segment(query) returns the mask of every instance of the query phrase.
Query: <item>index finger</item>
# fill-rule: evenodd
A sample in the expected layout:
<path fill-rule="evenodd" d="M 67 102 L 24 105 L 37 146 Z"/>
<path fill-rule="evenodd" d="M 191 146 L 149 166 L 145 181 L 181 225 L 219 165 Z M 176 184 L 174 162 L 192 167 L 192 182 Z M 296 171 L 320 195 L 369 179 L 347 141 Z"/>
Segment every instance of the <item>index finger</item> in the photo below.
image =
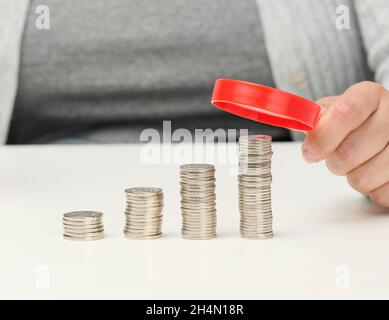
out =
<path fill-rule="evenodd" d="M 325 101 L 326 106 L 317 127 L 307 135 L 302 147 L 304 159 L 309 162 L 318 162 L 324 159 L 337 148 L 348 135 L 350 133 L 356 129 L 370 117 L 377 109 L 379 104 L 382 87 L 378 84 L 371 82 L 362 82 L 351 87 L 342 95 Z"/>

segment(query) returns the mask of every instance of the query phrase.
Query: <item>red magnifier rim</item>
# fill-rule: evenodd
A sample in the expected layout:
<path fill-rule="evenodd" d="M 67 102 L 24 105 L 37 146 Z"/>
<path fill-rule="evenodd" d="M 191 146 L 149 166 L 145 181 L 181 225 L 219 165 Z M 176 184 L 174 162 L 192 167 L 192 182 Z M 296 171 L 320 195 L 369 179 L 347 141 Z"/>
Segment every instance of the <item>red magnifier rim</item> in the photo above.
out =
<path fill-rule="evenodd" d="M 239 116 L 244 118 L 271 125 L 301 131 L 309 131 L 316 127 L 319 119 L 321 109 L 319 105 L 311 101 L 293 94 L 273 88 L 249 82 L 231 79 L 220 79 L 216 80 L 211 101 L 213 105 L 225 111 Z"/>

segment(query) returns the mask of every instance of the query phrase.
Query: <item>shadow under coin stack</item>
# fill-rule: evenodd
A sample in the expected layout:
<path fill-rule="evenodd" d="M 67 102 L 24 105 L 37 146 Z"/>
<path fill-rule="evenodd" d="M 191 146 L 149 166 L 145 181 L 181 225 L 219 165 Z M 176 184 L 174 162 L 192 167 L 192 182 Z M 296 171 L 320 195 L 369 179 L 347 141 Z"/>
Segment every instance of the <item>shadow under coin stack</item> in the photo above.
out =
<path fill-rule="evenodd" d="M 240 219 L 240 233 L 243 238 L 254 239 L 265 239 L 272 238 L 273 234 L 272 223 L 271 192 L 271 187 L 272 177 L 271 172 L 272 144 L 272 138 L 269 136 L 263 136 L 258 135 L 254 136 L 244 136 L 239 139 L 239 197 Z"/>
<path fill-rule="evenodd" d="M 64 239 L 69 240 L 83 241 L 98 240 L 104 238 L 104 234 L 103 220 L 102 222 L 103 215 L 101 212 L 89 211 L 77 211 L 63 214 L 63 223 L 64 233 L 63 235 Z"/>
<path fill-rule="evenodd" d="M 180 166 L 181 203 L 182 219 L 182 235 L 184 239 L 193 240 L 204 240 L 216 238 L 216 198 L 215 189 L 216 185 L 215 172 L 215 166 L 206 164 L 189 164 Z"/>
<path fill-rule="evenodd" d="M 151 188 L 140 187 L 136 188 L 130 188 L 125 190 L 127 200 L 127 204 L 125 212 L 125 223 L 124 234 L 127 239 L 140 240 L 156 239 L 162 237 L 162 221 L 163 217 L 162 213 L 164 202 L 164 198 L 162 190 L 159 188 Z"/>

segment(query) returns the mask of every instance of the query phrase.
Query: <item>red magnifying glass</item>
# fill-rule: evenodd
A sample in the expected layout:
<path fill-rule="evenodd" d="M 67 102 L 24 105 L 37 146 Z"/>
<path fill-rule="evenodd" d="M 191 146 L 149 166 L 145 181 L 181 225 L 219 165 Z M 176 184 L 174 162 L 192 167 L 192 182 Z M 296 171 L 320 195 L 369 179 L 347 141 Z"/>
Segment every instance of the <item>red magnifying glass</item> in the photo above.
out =
<path fill-rule="evenodd" d="M 271 125 L 299 131 L 309 131 L 316 127 L 319 119 L 321 109 L 319 105 L 311 101 L 293 94 L 273 88 L 249 82 L 230 79 L 220 79 L 216 80 L 211 101 L 213 105 L 225 111 L 238 116 L 259 122 Z"/>

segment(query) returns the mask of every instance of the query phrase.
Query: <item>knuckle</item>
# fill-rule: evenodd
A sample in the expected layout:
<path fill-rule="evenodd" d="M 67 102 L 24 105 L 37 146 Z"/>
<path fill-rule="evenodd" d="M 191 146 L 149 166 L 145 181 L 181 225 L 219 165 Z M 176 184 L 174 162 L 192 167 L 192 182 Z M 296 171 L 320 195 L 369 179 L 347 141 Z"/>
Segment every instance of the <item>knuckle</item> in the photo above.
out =
<path fill-rule="evenodd" d="M 319 139 L 315 142 L 317 143 L 313 146 L 312 145 L 312 149 L 317 159 L 324 159 L 329 152 L 331 151 L 325 143 L 325 142 Z"/>
<path fill-rule="evenodd" d="M 358 107 L 356 103 L 347 98 L 343 98 L 343 99 L 335 104 L 334 103 L 333 111 L 334 115 L 337 119 L 339 121 L 346 122 L 350 120 L 354 117 L 354 115 L 358 113 Z"/>
<path fill-rule="evenodd" d="M 362 173 L 358 171 L 354 171 L 347 175 L 347 179 L 350 185 L 357 191 L 362 193 L 366 193 L 370 192 L 368 182 L 367 180 Z"/>
<path fill-rule="evenodd" d="M 326 166 L 330 172 L 338 176 L 342 176 L 346 175 L 343 171 L 341 167 L 333 154 L 327 158 L 325 164 L 326 162 Z"/>
<path fill-rule="evenodd" d="M 389 194 L 384 194 L 386 193 L 379 189 L 371 193 L 370 194 L 370 198 L 373 202 L 382 207 L 389 207 Z"/>
<path fill-rule="evenodd" d="M 381 105 L 383 109 L 385 109 L 387 115 L 389 108 L 389 92 L 388 90 L 384 90 L 382 94 L 382 103 Z"/>
<path fill-rule="evenodd" d="M 325 140 L 325 136 L 321 134 L 313 134 L 315 135 L 308 136 L 308 137 L 302 147 L 302 151 L 309 149 L 312 153 L 315 159 L 319 161 L 323 160 L 328 155 L 330 151 L 328 142 Z"/>
<path fill-rule="evenodd" d="M 353 151 L 352 153 L 353 148 L 344 143 L 335 151 L 335 156 L 338 160 L 338 161 L 345 172 L 346 173 L 347 173 L 354 168 L 355 164 L 355 160 L 353 156 Z"/>
<path fill-rule="evenodd" d="M 385 91 L 385 88 L 381 83 L 371 82 L 369 84 L 372 88 L 374 90 L 378 92 L 376 93 L 379 93 Z"/>
<path fill-rule="evenodd" d="M 385 90 L 384 86 L 380 83 L 374 82 L 368 82 L 368 85 L 374 90 L 378 93 L 379 93 Z"/>
<path fill-rule="evenodd" d="M 351 88 L 360 89 L 367 89 L 376 91 L 377 93 L 381 92 L 384 88 L 385 87 L 381 84 L 376 82 L 370 81 L 363 81 L 351 86 Z"/>

